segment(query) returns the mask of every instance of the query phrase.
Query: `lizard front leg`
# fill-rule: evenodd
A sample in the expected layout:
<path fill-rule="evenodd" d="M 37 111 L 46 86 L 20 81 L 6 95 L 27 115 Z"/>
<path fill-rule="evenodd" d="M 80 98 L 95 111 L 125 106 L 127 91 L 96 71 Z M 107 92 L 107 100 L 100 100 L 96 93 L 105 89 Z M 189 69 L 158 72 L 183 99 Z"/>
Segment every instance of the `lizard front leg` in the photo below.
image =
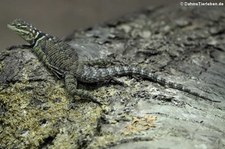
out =
<path fill-rule="evenodd" d="M 103 105 L 87 91 L 81 89 L 77 89 L 77 81 L 73 74 L 71 73 L 67 73 L 69 74 L 65 74 L 65 85 L 67 90 L 70 94 L 74 96 L 76 95 L 80 97 L 90 99 L 91 101 L 100 105 Z"/>

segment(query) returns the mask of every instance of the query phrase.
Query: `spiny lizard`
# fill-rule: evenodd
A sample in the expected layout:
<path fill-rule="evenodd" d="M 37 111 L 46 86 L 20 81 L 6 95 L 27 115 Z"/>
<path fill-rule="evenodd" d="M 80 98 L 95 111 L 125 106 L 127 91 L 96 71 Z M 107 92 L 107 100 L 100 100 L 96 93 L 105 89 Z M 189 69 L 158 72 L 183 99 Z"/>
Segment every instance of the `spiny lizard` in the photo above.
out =
<path fill-rule="evenodd" d="M 83 61 L 79 59 L 76 49 L 74 49 L 66 43 L 59 39 L 50 35 L 44 33 L 34 27 L 30 24 L 20 19 L 15 19 L 10 25 L 9 23 L 7 27 L 14 31 L 26 41 L 30 44 L 29 45 L 13 46 L 8 49 L 12 49 L 16 47 L 25 48 L 29 48 L 32 52 L 36 54 L 40 61 L 44 63 L 47 68 L 60 79 L 64 79 L 65 85 L 67 90 L 70 94 L 74 96 L 76 95 L 81 97 L 90 99 L 94 102 L 101 104 L 100 102 L 87 91 L 79 89 L 77 89 L 77 81 L 88 83 L 92 83 L 99 82 L 111 79 L 116 76 L 137 75 L 150 80 L 158 83 L 164 86 L 166 86 L 203 98 L 212 101 L 212 100 L 188 89 L 181 84 L 174 83 L 167 80 L 149 71 L 149 70 L 134 66 L 112 65 L 113 66 L 98 68 L 93 66 L 96 65 L 101 61 L 105 64 L 110 63 L 110 61 L 104 60 L 97 60 Z"/>

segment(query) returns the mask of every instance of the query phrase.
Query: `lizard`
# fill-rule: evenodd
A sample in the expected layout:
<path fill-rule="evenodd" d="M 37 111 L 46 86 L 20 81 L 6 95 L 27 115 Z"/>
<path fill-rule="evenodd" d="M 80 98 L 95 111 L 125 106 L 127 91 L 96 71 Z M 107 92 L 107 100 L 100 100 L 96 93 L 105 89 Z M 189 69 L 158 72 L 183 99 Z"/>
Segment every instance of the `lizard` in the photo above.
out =
<path fill-rule="evenodd" d="M 137 75 L 141 77 L 157 83 L 161 85 L 165 86 L 185 92 L 189 94 L 209 100 L 215 101 L 189 89 L 182 84 L 177 83 L 169 81 L 159 75 L 153 73 L 149 70 L 137 66 L 123 65 L 116 65 L 101 67 L 99 68 L 94 66 L 100 63 L 104 65 L 110 63 L 112 61 L 104 59 L 84 61 L 80 60 L 77 52 L 67 43 L 54 36 L 44 33 L 25 21 L 21 19 L 16 19 L 6 26 L 10 29 L 15 32 L 27 42 L 30 44 L 26 45 L 12 46 L 8 48 L 9 50 L 17 48 L 23 48 L 30 49 L 38 58 L 56 77 L 60 79 L 64 79 L 65 87 L 69 94 L 73 96 L 79 96 L 79 97 L 91 100 L 96 103 L 103 105 L 96 98 L 91 95 L 88 91 L 77 88 L 77 82 L 92 83 L 97 83 L 112 79 L 117 76 Z"/>

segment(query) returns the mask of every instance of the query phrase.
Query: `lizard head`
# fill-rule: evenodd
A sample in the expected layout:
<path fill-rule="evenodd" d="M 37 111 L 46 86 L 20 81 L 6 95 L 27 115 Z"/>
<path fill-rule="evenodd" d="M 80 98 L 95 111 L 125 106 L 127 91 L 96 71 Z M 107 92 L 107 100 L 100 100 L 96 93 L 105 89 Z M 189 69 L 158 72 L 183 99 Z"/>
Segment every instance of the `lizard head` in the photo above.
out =
<path fill-rule="evenodd" d="M 26 41 L 30 43 L 31 44 L 32 44 L 36 41 L 35 40 L 38 36 L 40 32 L 41 31 L 39 31 L 34 27 L 30 24 L 20 19 L 15 19 L 14 21 L 7 25 L 8 28 L 14 31 L 21 37 Z"/>

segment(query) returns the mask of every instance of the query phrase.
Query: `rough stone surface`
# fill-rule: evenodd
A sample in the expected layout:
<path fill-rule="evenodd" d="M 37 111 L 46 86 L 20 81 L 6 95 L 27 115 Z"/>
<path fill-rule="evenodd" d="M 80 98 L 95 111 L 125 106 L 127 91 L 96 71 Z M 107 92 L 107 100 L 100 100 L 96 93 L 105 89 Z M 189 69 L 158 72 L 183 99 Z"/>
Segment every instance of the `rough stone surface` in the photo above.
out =
<path fill-rule="evenodd" d="M 170 80 L 181 83 L 188 87 L 205 95 L 219 102 L 211 102 L 152 82 L 135 77 L 122 77 L 118 79 L 126 84 L 125 86 L 115 84 L 89 85 L 80 83 L 80 87 L 89 90 L 107 106 L 107 111 L 103 110 L 97 105 L 91 102 L 79 101 L 74 101 L 65 90 L 63 82 L 56 79 L 30 51 L 18 49 L 10 52 L 1 49 L 0 56 L 0 148 L 111 148 L 192 148 L 200 149 L 207 148 L 225 148 L 225 48 L 225 8 L 187 7 L 178 8 L 170 7 L 155 7 L 105 24 L 83 30 L 76 31 L 64 40 L 79 51 L 80 59 L 90 59 L 112 57 L 121 60 L 126 64 L 132 63 L 152 70 Z"/>

